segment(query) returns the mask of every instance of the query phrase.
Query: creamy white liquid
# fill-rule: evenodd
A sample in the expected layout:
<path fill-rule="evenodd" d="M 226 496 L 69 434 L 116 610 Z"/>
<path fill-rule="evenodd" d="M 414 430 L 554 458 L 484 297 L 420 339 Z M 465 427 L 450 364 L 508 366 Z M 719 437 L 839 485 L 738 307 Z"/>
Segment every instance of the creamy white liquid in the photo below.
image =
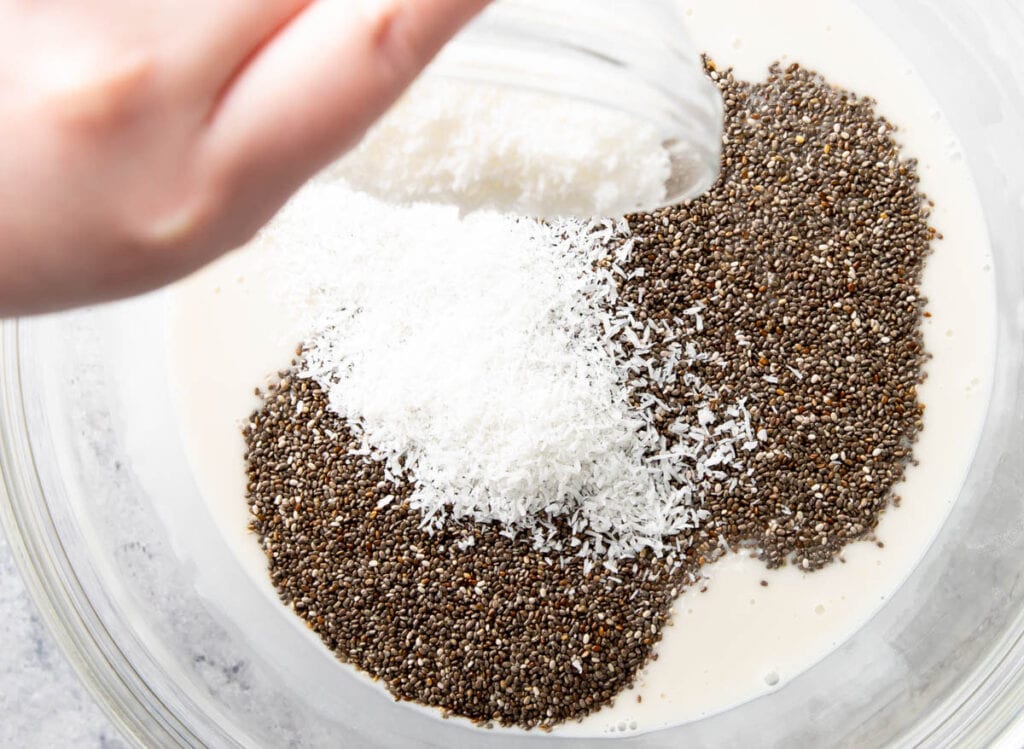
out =
<path fill-rule="evenodd" d="M 635 689 L 621 695 L 615 705 L 579 723 L 558 727 L 555 735 L 590 735 L 653 730 L 707 716 L 780 687 L 853 635 L 899 587 L 928 548 L 955 500 L 974 451 L 988 399 L 994 351 L 994 294 L 987 235 L 978 200 L 954 134 L 913 69 L 861 13 L 843 0 L 808 3 L 803 0 L 691 0 L 685 3 L 696 46 L 709 51 L 721 67 L 733 66 L 741 79 L 761 80 L 772 60 L 795 61 L 818 70 L 835 83 L 876 98 L 879 111 L 899 126 L 906 155 L 919 158 L 923 189 L 936 204 L 931 222 L 945 235 L 927 264 L 923 292 L 930 299 L 925 329 L 926 346 L 933 356 L 920 397 L 926 405 L 925 428 L 914 453 L 919 461 L 897 491 L 903 504 L 886 512 L 877 534 L 885 549 L 867 542 L 851 546 L 842 554 L 846 562 L 809 575 L 794 569 L 767 571 L 758 561 L 733 554 L 705 571 L 711 579 L 706 593 L 691 589 L 679 598 L 656 660 L 641 674 Z M 170 346 L 183 432 L 199 482 L 225 541 L 271 596 L 263 555 L 248 533 L 241 425 L 258 402 L 252 391 L 287 365 L 302 334 L 294 311 L 275 308 L 272 289 L 278 276 L 250 251 L 237 252 L 180 285 L 173 296 Z"/>

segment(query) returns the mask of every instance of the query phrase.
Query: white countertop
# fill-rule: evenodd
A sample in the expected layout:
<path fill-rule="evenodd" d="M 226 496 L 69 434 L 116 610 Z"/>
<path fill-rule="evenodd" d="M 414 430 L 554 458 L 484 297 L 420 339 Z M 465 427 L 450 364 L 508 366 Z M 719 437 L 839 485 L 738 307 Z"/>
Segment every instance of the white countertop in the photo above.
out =
<path fill-rule="evenodd" d="M 0 747 L 43 747 L 51 749 L 100 747 L 104 749 L 126 749 L 128 745 L 80 683 L 39 616 L 24 587 L 5 539 L 0 531 L 0 672 Z"/>

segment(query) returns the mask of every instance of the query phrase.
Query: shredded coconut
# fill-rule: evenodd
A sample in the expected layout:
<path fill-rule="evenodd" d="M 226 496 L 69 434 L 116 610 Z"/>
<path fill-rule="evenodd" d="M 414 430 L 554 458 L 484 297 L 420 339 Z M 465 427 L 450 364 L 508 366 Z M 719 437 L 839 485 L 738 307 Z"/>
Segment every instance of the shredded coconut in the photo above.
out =
<path fill-rule="evenodd" d="M 426 77 L 414 86 L 353 151 L 334 167 L 331 174 L 347 179 L 355 186 L 393 203 L 427 201 L 457 205 L 464 210 L 495 209 L 536 216 L 620 216 L 632 211 L 663 205 L 672 171 L 671 158 L 657 129 L 636 117 L 579 101 L 523 90 L 490 87 Z M 694 183 L 704 179 L 703 174 L 693 174 Z"/>
<path fill-rule="evenodd" d="M 391 477 L 414 483 L 410 504 L 422 514 L 424 528 L 436 529 L 451 518 L 499 524 L 508 536 L 528 538 L 539 550 L 589 558 L 609 566 L 646 548 L 660 554 L 668 550 L 666 540 L 695 528 L 704 517 L 699 498 L 717 482 L 743 475 L 744 460 L 759 443 L 743 401 L 711 407 L 716 398 L 685 365 L 715 359 L 693 343 L 676 340 L 680 329 L 669 323 L 640 323 L 617 296 L 616 280 L 631 249 L 628 226 L 623 222 L 535 221 L 484 211 L 461 217 L 454 208 L 425 205 L 395 208 L 339 185 L 320 183 L 306 188 L 263 235 L 263 246 L 291 258 L 293 293 L 281 301 L 309 309 L 309 335 L 303 372 L 326 389 L 331 409 L 348 420 L 363 442 L 362 454 L 383 461 Z M 644 390 L 651 385 L 685 387 L 702 404 L 697 424 L 671 423 L 669 442 L 654 429 L 655 415 L 665 405 Z M 574 538 L 564 549 L 557 522 L 568 523 Z M 604 262 L 612 246 L 618 257 Z"/>

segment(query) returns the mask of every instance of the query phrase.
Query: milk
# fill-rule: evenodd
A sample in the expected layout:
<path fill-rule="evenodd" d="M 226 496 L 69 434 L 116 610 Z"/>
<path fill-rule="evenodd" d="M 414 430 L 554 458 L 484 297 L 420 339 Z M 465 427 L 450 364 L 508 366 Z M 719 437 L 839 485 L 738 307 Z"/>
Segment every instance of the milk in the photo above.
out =
<path fill-rule="evenodd" d="M 933 357 L 919 395 L 925 405 L 924 428 L 914 452 L 918 462 L 896 490 L 903 502 L 885 513 L 876 535 L 885 548 L 865 541 L 846 548 L 841 562 L 809 575 L 793 568 L 771 571 L 749 556 L 731 555 L 707 569 L 707 592 L 691 588 L 678 599 L 655 660 L 641 674 L 634 689 L 620 695 L 615 705 L 578 722 L 558 727 L 554 734 L 590 736 L 654 730 L 711 715 L 785 685 L 854 634 L 901 585 L 927 550 L 954 503 L 974 452 L 988 400 L 994 353 L 994 291 L 987 234 L 979 202 L 955 136 L 913 68 L 855 7 L 844 0 L 773 0 L 691 0 L 683 4 L 696 46 L 709 52 L 721 68 L 734 67 L 739 78 L 762 79 L 770 61 L 797 62 L 822 72 L 830 81 L 877 99 L 879 112 L 898 125 L 904 155 L 919 158 L 923 191 L 937 204 L 930 221 L 944 236 L 927 265 L 922 288 L 932 316 L 924 321 L 925 345 Z M 288 365 L 303 334 L 295 311 L 273 306 L 275 274 L 243 249 L 178 285 L 172 298 L 170 347 L 183 433 L 198 479 L 225 543 L 272 596 L 257 541 L 245 531 L 248 522 L 241 427 L 258 402 L 252 391 Z"/>

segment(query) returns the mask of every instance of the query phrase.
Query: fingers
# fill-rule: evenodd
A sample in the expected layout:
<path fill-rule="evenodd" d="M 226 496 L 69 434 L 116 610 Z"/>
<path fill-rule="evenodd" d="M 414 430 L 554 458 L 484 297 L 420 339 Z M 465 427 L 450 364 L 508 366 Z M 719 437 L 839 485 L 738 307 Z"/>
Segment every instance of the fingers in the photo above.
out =
<path fill-rule="evenodd" d="M 60 52 L 43 62 L 64 77 L 78 75 L 83 67 L 104 65 L 110 58 L 132 56 L 152 58 L 182 99 L 204 104 L 202 113 L 255 52 L 313 0 L 177 0 L 173 2 L 121 2 L 114 0 L 49 0 L 42 3 L 31 3 L 3 11 L 0 39 L 6 50 L 21 50 L 22 59 L 32 60 L 40 47 Z M 1 81 L 18 71 L 0 70 Z"/>
<path fill-rule="evenodd" d="M 153 9 L 146 6 L 149 13 L 145 22 L 155 27 L 154 32 L 164 28 L 165 50 L 182 72 L 182 84 L 192 89 L 209 90 L 211 96 L 217 96 L 259 48 L 277 33 L 314 0 L 218 0 L 212 3 L 205 0 L 188 0 Z M 165 31 L 181 26 L 183 17 L 189 33 L 173 34 Z"/>
<path fill-rule="evenodd" d="M 354 3 L 350 0 L 317 0 L 303 10 L 242 69 L 214 114 L 206 140 L 206 156 L 249 221 L 265 221 L 306 179 L 354 144 L 430 60 L 453 33 L 487 4 L 487 0 L 373 0 Z"/>

